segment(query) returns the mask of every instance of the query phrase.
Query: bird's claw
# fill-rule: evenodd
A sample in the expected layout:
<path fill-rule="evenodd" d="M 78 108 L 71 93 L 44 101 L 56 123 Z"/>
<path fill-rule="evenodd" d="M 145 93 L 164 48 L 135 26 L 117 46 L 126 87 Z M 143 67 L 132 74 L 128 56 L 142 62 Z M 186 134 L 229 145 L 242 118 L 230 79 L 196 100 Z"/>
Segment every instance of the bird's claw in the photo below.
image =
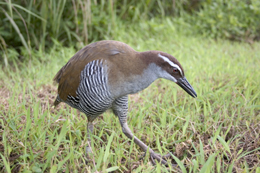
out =
<path fill-rule="evenodd" d="M 176 164 L 170 164 L 166 161 L 168 160 L 172 158 L 173 158 L 171 153 L 170 152 L 167 154 L 163 156 L 162 156 L 159 154 L 152 152 L 150 154 L 150 158 L 153 165 L 156 165 L 156 160 L 160 163 L 166 166 L 172 165 L 172 167 L 176 167 L 178 165 Z M 144 155 L 139 159 L 143 159 L 145 157 L 146 153 L 145 151 Z"/>
<path fill-rule="evenodd" d="M 171 158 L 173 158 L 172 155 L 172 153 L 170 152 L 165 155 L 161 157 L 166 160 L 167 160 Z"/>
<path fill-rule="evenodd" d="M 160 163 L 166 166 L 172 165 L 172 167 L 178 166 L 176 165 L 178 164 L 170 164 L 166 161 L 169 160 L 171 157 L 172 159 L 172 157 L 171 153 L 165 154 L 167 155 L 162 156 L 159 154 L 154 153 L 150 153 L 150 156 L 151 160 L 154 165 L 156 164 L 156 160 Z"/>

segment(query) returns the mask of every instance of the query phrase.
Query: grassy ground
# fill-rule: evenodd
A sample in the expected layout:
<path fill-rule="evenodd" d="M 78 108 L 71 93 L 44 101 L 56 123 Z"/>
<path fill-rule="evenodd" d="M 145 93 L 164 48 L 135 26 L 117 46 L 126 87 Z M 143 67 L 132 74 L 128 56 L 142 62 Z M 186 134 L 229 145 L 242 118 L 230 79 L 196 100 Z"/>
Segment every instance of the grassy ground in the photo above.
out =
<path fill-rule="evenodd" d="M 115 28 L 117 34 L 114 39 L 127 43 L 139 51 L 152 50 L 160 50 L 174 55 L 181 63 L 185 70 L 186 77 L 199 95 L 197 99 L 192 98 L 174 83 L 164 80 L 158 80 L 143 92 L 130 96 L 128 123 L 135 135 L 149 145 L 152 149 L 161 154 L 171 152 L 177 157 L 171 161 L 179 164 L 179 168 L 166 168 L 158 164 L 154 167 L 146 156 L 143 160 L 139 159 L 144 153 L 123 134 L 118 120 L 111 112 L 107 112 L 96 119 L 92 147 L 94 153 L 92 161 L 87 165 L 85 164 L 86 128 L 87 121 L 86 116 L 62 103 L 56 110 L 51 107 L 56 95 L 56 87 L 51 80 L 56 73 L 76 51 L 71 48 L 63 48 L 57 44 L 49 53 L 33 52 L 33 56 L 31 61 L 3 69 L 0 73 L 0 160 L 0 172 L 107 172 L 111 171 L 120 172 L 164 172 L 168 171 L 187 172 L 260 172 L 260 115 L 260 95 L 259 86 L 260 44 L 256 42 L 252 45 L 225 41 L 216 41 L 188 36 L 184 36 L 169 23 L 165 25 L 155 25 L 152 21 L 149 24 L 139 24 L 126 28 Z M 147 30 L 151 32 L 141 32 Z"/>

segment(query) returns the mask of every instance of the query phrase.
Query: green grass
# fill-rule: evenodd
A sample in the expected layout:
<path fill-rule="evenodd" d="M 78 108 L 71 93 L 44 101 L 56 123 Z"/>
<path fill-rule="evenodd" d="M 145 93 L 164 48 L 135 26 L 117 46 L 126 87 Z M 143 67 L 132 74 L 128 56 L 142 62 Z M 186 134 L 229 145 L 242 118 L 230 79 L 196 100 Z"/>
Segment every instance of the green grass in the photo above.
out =
<path fill-rule="evenodd" d="M 84 115 L 64 104 L 55 109 L 51 108 L 56 95 L 56 87 L 53 83 L 52 79 L 56 73 L 76 51 L 72 48 L 64 48 L 57 43 L 50 52 L 31 51 L 32 59 L 19 64 L 14 64 L 0 71 L 0 111 L 0 171 L 5 172 L 62 172 L 107 172 L 111 171 L 122 172 L 163 172 L 175 170 L 185 172 L 259 172 L 260 155 L 260 115 L 259 67 L 260 61 L 260 43 L 255 43 L 251 45 L 243 43 L 234 43 L 226 41 L 217 41 L 189 36 L 185 36 L 168 21 L 164 21 L 165 25 L 158 25 L 153 21 L 132 26 L 121 26 L 115 29 L 115 39 L 127 43 L 138 51 L 153 50 L 159 50 L 170 53 L 178 59 L 184 68 L 186 76 L 198 94 L 198 98 L 194 99 L 172 82 L 160 79 L 153 83 L 150 87 L 135 95 L 130 96 L 129 106 L 128 123 L 134 134 L 158 153 L 165 154 L 172 152 L 180 168 L 166 168 L 158 164 L 153 167 L 147 156 L 142 160 L 138 160 L 144 153 L 123 134 L 118 120 L 112 113 L 108 111 L 95 120 L 95 127 L 92 145 L 93 153 L 93 160 L 86 166 L 85 161 L 85 148 L 87 144 L 86 131 L 87 119 Z M 28 56 L 25 52 L 24 56 Z"/>

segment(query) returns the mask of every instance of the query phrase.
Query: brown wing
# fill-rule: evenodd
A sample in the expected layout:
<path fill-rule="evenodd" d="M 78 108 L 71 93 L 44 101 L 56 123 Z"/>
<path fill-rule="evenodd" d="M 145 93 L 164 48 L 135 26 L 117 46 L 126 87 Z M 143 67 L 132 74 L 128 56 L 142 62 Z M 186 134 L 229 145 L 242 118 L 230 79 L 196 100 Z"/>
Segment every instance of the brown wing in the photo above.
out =
<path fill-rule="evenodd" d="M 117 55 L 121 53 L 125 53 L 123 48 L 127 47 L 128 49 L 131 48 L 127 45 L 121 42 L 115 41 L 110 41 L 112 40 L 108 41 L 102 41 L 94 43 L 91 44 L 83 48 L 79 51 L 68 61 L 66 65 L 61 68 L 54 78 L 54 79 L 58 84 L 59 82 L 58 91 L 59 96 L 62 100 L 66 100 L 68 95 L 70 95 L 76 97 L 76 92 L 80 82 L 80 76 L 81 72 L 88 63 L 94 60 L 99 59 L 108 59 L 112 56 Z"/>

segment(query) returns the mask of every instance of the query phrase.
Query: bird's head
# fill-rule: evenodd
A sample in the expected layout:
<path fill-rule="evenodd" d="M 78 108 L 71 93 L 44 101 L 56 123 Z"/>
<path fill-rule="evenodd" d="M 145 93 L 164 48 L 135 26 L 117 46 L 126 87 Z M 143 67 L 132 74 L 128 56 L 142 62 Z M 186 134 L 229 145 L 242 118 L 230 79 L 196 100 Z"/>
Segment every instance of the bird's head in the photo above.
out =
<path fill-rule="evenodd" d="M 184 71 L 180 63 L 179 63 L 177 59 L 170 55 L 162 52 L 157 53 L 155 54 L 159 57 L 156 58 L 157 60 L 156 64 L 160 66 L 162 70 L 158 73 L 161 73 L 158 75 L 162 78 L 164 78 L 172 81 L 176 83 L 190 95 L 195 98 L 197 95 L 195 91 L 188 81 L 185 76 Z"/>

